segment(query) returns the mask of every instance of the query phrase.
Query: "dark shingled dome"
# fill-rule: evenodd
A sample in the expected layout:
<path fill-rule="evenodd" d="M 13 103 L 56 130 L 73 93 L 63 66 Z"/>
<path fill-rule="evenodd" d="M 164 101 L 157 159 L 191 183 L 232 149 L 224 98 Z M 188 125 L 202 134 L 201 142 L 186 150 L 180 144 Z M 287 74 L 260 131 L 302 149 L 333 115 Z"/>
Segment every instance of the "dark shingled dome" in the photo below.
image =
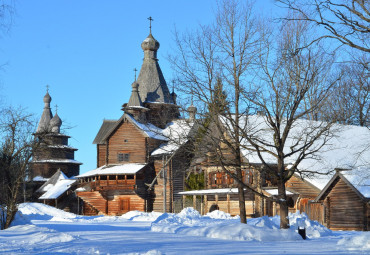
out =
<path fill-rule="evenodd" d="M 144 51 L 146 50 L 157 51 L 159 49 L 160 45 L 158 41 L 151 35 L 153 34 L 149 34 L 149 36 L 142 42 L 141 46 Z"/>

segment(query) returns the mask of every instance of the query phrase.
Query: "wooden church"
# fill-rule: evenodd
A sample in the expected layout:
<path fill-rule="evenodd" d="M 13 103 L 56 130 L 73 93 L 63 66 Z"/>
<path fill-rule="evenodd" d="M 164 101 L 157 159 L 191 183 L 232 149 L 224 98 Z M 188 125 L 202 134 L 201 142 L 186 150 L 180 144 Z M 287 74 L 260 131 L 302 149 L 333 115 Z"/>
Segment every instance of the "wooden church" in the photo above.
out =
<path fill-rule="evenodd" d="M 129 101 L 122 106 L 123 113 L 121 118 L 117 120 L 104 120 L 100 129 L 93 142 L 97 147 L 97 168 L 78 176 L 79 182 L 77 192 L 78 197 L 83 201 L 83 215 L 120 215 L 131 210 L 173 212 L 176 203 L 181 203 L 181 195 L 177 194 L 184 189 L 184 169 L 187 169 L 189 155 L 186 148 L 189 144 L 186 138 L 191 130 L 192 120 L 180 119 L 179 107 L 176 103 L 176 96 L 174 92 L 170 93 L 157 59 L 157 52 L 160 46 L 159 42 L 151 34 L 142 42 L 141 47 L 144 53 L 144 58 L 138 78 L 132 84 L 132 91 Z M 191 116 L 195 116 L 195 109 L 191 108 Z"/>
<path fill-rule="evenodd" d="M 33 157 L 30 166 L 28 188 L 32 190 L 30 200 L 43 202 L 61 209 L 69 210 L 78 213 L 77 199 L 73 192 L 76 181 L 73 177 L 78 175 L 80 166 L 82 163 L 74 159 L 74 154 L 77 149 L 72 147 L 68 144 L 69 136 L 62 133 L 61 130 L 62 121 L 57 112 L 53 115 L 50 107 L 51 97 L 48 91 L 43 99 L 44 105 L 44 109 L 34 136 L 39 141 L 39 145 L 33 150 Z"/>
<path fill-rule="evenodd" d="M 33 159 L 31 163 L 30 179 L 37 181 L 39 180 L 51 178 L 57 171 L 59 169 L 68 177 L 76 176 L 79 174 L 79 170 L 81 163 L 74 159 L 74 152 L 78 150 L 68 145 L 68 140 L 70 136 L 61 133 L 61 129 L 62 121 L 57 113 L 53 116 L 50 106 L 51 98 L 48 91 L 47 92 L 43 99 L 44 103 L 44 109 L 34 136 L 40 140 L 40 145 L 33 153 Z"/>

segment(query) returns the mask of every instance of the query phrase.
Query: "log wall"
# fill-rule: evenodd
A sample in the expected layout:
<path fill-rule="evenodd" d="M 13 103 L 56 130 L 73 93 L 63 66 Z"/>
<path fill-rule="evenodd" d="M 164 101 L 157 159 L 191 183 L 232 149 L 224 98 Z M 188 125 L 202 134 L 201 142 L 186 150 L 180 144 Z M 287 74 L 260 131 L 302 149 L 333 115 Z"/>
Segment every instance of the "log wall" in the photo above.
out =
<path fill-rule="evenodd" d="M 335 184 L 335 185 L 324 202 L 328 204 L 329 210 L 329 218 L 328 227 L 333 230 L 367 230 L 368 220 L 368 208 L 367 204 L 363 202 L 356 192 L 350 187 L 341 179 Z"/>
<path fill-rule="evenodd" d="M 108 164 L 127 163 L 129 162 L 134 163 L 140 163 L 147 162 L 146 155 L 146 140 L 144 134 L 135 127 L 130 121 L 124 120 L 108 139 Z M 117 158 L 118 153 L 129 153 L 129 160 L 119 162 Z"/>
<path fill-rule="evenodd" d="M 107 156 L 106 152 L 107 146 L 104 144 L 97 144 L 97 167 L 100 167 L 106 164 L 106 154 Z"/>
<path fill-rule="evenodd" d="M 286 188 L 288 188 L 300 194 L 301 197 L 306 198 L 310 198 L 314 199 L 315 198 L 319 195 L 320 191 L 321 190 L 317 188 L 305 181 L 298 177 L 293 175 L 290 179 L 286 184 Z"/>

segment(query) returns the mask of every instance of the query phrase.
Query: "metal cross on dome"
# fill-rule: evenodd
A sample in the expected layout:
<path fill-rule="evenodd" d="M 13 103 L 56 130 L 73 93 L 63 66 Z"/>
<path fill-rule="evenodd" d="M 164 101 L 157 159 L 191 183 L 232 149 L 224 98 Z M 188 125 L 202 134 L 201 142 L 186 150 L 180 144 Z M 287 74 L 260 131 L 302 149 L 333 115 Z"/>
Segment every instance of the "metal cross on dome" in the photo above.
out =
<path fill-rule="evenodd" d="M 58 111 L 58 105 L 56 103 L 55 108 L 56 114 Z"/>
<path fill-rule="evenodd" d="M 51 86 L 47 85 L 46 84 L 47 92 L 49 92 L 49 87 Z"/>
<path fill-rule="evenodd" d="M 151 24 L 153 20 L 154 22 L 154 19 L 150 16 L 151 17 L 147 18 L 150 22 L 150 27 L 149 25 L 150 31 L 151 34 L 151 28 L 152 28 Z"/>

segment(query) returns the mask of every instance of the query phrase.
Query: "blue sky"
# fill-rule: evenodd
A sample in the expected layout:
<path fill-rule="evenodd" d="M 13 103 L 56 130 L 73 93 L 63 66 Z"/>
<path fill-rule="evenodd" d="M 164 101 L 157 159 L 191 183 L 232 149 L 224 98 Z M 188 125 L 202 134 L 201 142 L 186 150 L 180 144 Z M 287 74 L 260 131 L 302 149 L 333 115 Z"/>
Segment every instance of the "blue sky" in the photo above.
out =
<path fill-rule="evenodd" d="M 79 149 L 75 155 L 75 159 L 82 162 L 81 173 L 96 168 L 96 147 L 92 143 L 104 119 L 118 119 L 122 114 L 121 105 L 128 101 L 131 91 L 131 84 L 134 79 L 134 68 L 140 69 L 143 57 L 143 53 L 140 45 L 149 33 L 149 23 L 147 19 L 150 15 L 154 19 L 152 33 L 161 45 L 158 54 L 159 62 L 167 82 L 171 81 L 172 72 L 166 57 L 174 46 L 173 33 L 175 26 L 180 32 L 194 29 L 200 24 L 206 24 L 212 21 L 216 1 L 210 0 L 121 1 L 115 0 L 106 1 L 90 0 L 42 0 L 20 1 L 16 2 L 16 15 L 10 33 L 0 38 L 0 64 L 6 64 L 0 72 L 0 93 L 2 105 L 22 106 L 35 115 L 37 119 L 41 116 L 46 85 L 50 85 L 50 94 L 52 98 L 53 113 L 55 113 L 55 105 L 58 104 L 58 114 L 63 121 L 63 127 L 73 127 L 65 131 L 71 137 L 70 144 Z M 271 0 L 257 1 L 256 10 L 265 12 L 274 8 Z"/>

